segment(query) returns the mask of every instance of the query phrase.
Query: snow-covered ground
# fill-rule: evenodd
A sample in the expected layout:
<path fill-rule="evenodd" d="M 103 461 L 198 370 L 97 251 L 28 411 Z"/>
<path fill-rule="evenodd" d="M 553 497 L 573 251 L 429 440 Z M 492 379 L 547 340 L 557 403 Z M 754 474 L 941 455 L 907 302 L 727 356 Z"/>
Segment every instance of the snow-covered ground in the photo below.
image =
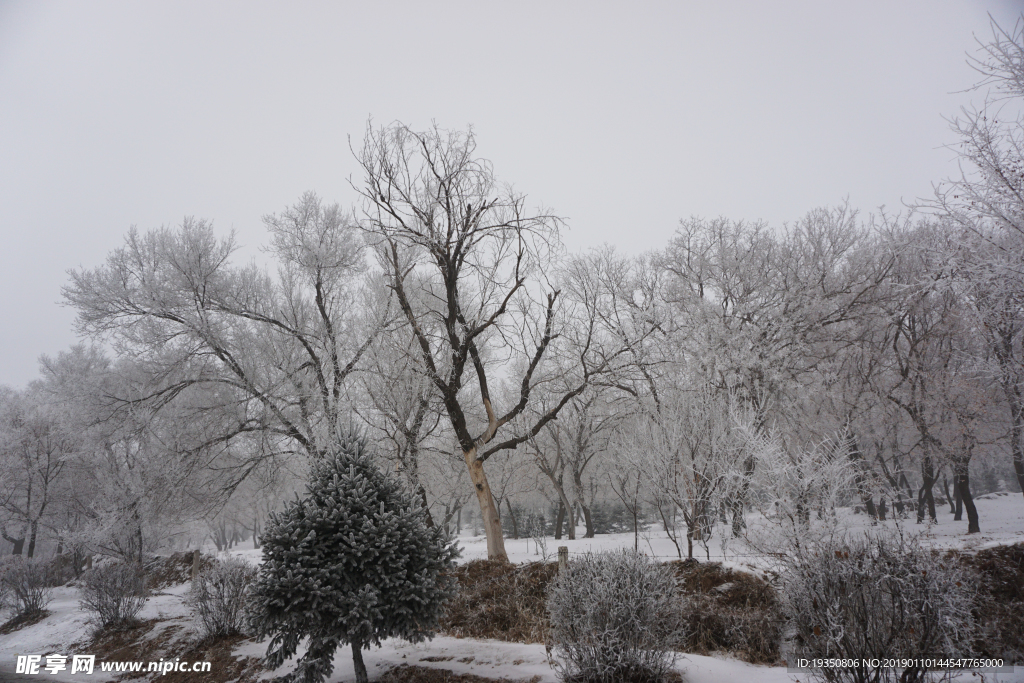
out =
<path fill-rule="evenodd" d="M 954 521 L 948 507 L 937 506 L 937 523 L 916 524 L 913 518 L 896 520 L 890 519 L 877 525 L 893 528 L 898 524 L 910 535 L 920 535 L 924 543 L 933 547 L 977 550 L 988 547 L 1024 542 L 1024 502 L 1021 495 L 1001 492 L 975 498 L 982 533 L 968 535 L 966 516 L 959 522 Z M 724 549 L 717 534 L 709 541 L 707 551 L 700 543 L 694 542 L 694 557 L 701 560 L 709 559 L 742 568 L 759 567 L 764 555 L 743 541 L 728 539 Z M 576 540 L 546 538 L 547 559 L 556 560 L 558 546 L 567 546 L 571 554 L 635 546 L 634 533 L 599 535 L 591 539 L 583 539 L 584 528 L 578 527 Z M 674 545 L 658 525 L 639 533 L 638 551 L 665 560 L 678 559 L 678 554 Z M 517 563 L 540 560 L 545 549 L 529 539 L 506 539 L 505 544 L 510 560 Z M 474 536 L 464 532 L 459 539 L 463 550 L 460 562 L 487 558 L 486 540 L 483 535 Z M 851 534 L 871 529 L 871 522 L 867 515 L 854 513 L 852 508 L 842 508 L 837 511 L 840 523 Z M 754 527 L 762 523 L 758 515 L 749 515 L 748 524 Z M 680 541 L 684 557 L 686 553 L 685 538 Z"/>
<path fill-rule="evenodd" d="M 482 640 L 441 637 L 417 645 L 391 640 L 363 655 L 372 679 L 373 673 L 404 664 L 427 666 L 497 678 L 527 679 L 538 675 L 542 681 L 554 683 L 557 679 L 547 660 L 543 646 Z M 935 547 L 973 550 L 1024 541 L 1024 502 L 1019 494 L 992 494 L 976 499 L 983 533 L 966 535 L 967 521 L 954 522 L 947 508 L 938 510 L 938 524 L 915 524 L 913 520 L 887 521 L 886 525 L 902 524 L 907 533 L 921 534 L 923 541 Z M 70 587 L 55 588 L 49 616 L 39 623 L 0 637 L 0 674 L 14 671 L 17 654 L 90 654 L 85 646 L 89 638 L 87 616 L 78 608 L 77 589 Z M 810 680 L 807 673 L 788 673 L 785 667 L 754 666 L 728 657 L 683 655 L 677 665 L 688 683 L 718 683 L 758 681 L 801 682 Z M 152 637 L 171 625 L 192 625 L 182 598 L 188 587 L 183 585 L 160 591 L 149 600 L 140 618 L 162 620 Z M 624 533 L 571 541 L 546 539 L 547 559 L 555 559 L 558 545 L 567 545 L 571 554 L 634 546 L 634 534 Z M 733 540 L 724 549 L 716 538 L 709 543 L 710 558 L 743 568 L 762 566 L 762 557 L 746 544 Z M 657 528 L 640 533 L 639 550 L 666 560 L 678 557 L 673 543 Z M 513 563 L 541 560 L 543 551 L 532 539 L 507 540 L 506 548 Z M 464 533 L 459 540 L 463 550 L 461 562 L 486 557 L 485 537 Z M 349 649 L 339 650 L 330 683 L 355 681 Z M 838 512 L 841 522 L 853 533 L 871 528 L 867 517 L 844 508 Z M 110 680 L 111 675 L 100 673 L 98 665 L 94 674 L 86 679 L 80 674 L 41 674 L 37 677 L 49 680 Z M 266 643 L 247 643 L 234 652 L 238 655 L 263 656 Z M 985 681 L 1024 681 L 1024 666 L 1011 674 L 985 675 Z M 255 562 L 259 561 L 260 551 L 242 547 L 229 552 Z M 693 553 L 700 559 L 706 559 L 704 547 L 697 545 Z M 760 521 L 752 517 L 748 523 L 754 528 Z M 967 674 L 963 680 L 980 680 Z"/>

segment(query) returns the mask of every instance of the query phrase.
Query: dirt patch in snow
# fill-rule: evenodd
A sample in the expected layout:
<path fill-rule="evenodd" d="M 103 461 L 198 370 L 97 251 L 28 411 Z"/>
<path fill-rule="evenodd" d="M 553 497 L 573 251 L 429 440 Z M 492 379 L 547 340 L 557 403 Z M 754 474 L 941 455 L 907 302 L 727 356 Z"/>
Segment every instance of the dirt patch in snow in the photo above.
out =
<path fill-rule="evenodd" d="M 120 680 L 151 678 L 167 683 L 225 683 L 232 680 L 241 683 L 254 683 L 264 671 L 260 658 L 254 657 L 237 657 L 231 652 L 247 639 L 239 635 L 220 638 L 208 638 L 201 641 L 192 640 L 183 626 L 174 623 L 158 629 L 161 621 L 154 619 L 140 622 L 132 627 L 105 631 L 96 635 L 88 647 L 89 652 L 96 655 L 97 661 L 127 662 L 138 661 L 145 662 L 142 671 L 122 674 Z M 148 663 L 160 661 L 210 662 L 210 671 L 170 671 L 163 675 L 146 671 Z"/>
<path fill-rule="evenodd" d="M 538 683 L 542 680 L 539 675 L 529 679 L 487 678 L 472 674 L 458 674 L 449 670 L 407 665 L 402 665 L 386 672 L 375 681 L 379 683 L 525 683 Z"/>
<path fill-rule="evenodd" d="M 156 557 L 146 562 L 144 566 L 147 582 L 147 587 L 151 590 L 155 590 L 183 584 L 192 580 L 193 551 L 182 551 L 166 557 Z M 202 571 L 213 566 L 217 563 L 216 558 L 200 554 L 198 571 Z"/>
<path fill-rule="evenodd" d="M 45 609 L 14 617 L 0 625 L 0 635 L 7 635 L 15 632 L 23 628 L 39 623 L 50 615 L 49 611 Z"/>

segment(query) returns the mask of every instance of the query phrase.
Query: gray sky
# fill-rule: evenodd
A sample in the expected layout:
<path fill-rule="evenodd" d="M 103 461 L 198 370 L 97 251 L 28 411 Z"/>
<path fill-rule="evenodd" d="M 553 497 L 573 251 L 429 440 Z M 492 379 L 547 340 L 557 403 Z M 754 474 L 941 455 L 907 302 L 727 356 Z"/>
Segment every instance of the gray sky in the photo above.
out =
<path fill-rule="evenodd" d="M 0 383 L 20 387 L 37 375 L 37 358 L 74 344 L 73 311 L 58 304 L 68 268 L 98 266 L 133 224 L 144 230 L 179 223 L 185 215 L 211 219 L 221 231 L 236 230 L 247 259 L 264 239 L 260 216 L 288 207 L 307 189 L 346 205 L 354 200 L 346 179 L 357 171 L 347 143 L 360 144 L 367 120 L 476 129 L 479 154 L 492 160 L 499 176 L 570 221 L 565 240 L 573 251 L 607 242 L 631 253 L 663 246 L 681 218 L 694 215 L 766 220 L 776 225 L 847 197 L 864 215 L 930 195 L 932 183 L 956 172 L 953 136 L 944 119 L 981 94 L 960 92 L 976 82 L 964 56 L 989 34 L 988 11 L 1008 29 L 1022 11 L 1019 1 L 794 2 L 279 2 L 0 2 Z"/>

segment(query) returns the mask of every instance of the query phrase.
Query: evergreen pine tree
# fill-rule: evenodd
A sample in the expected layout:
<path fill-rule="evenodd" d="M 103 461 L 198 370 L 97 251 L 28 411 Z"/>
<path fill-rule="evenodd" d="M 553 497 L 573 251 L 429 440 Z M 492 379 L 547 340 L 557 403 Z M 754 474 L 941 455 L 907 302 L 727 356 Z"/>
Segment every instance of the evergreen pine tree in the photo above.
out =
<path fill-rule="evenodd" d="M 350 433 L 337 449 L 313 463 L 306 498 L 291 501 L 282 513 L 272 516 L 263 538 L 263 561 L 253 595 L 252 627 L 260 636 L 271 636 L 266 662 L 275 669 L 295 654 L 301 640 L 308 636 L 308 647 L 289 679 L 306 683 L 322 683 L 333 671 L 333 655 L 339 645 L 351 644 L 358 681 L 368 681 L 361 651 L 391 636 L 418 642 L 433 635 L 444 601 L 454 593 L 454 582 L 441 572 L 452 566 L 459 551 L 441 527 L 428 528 L 425 512 L 395 479 L 378 469 L 369 458 L 364 438 Z"/>

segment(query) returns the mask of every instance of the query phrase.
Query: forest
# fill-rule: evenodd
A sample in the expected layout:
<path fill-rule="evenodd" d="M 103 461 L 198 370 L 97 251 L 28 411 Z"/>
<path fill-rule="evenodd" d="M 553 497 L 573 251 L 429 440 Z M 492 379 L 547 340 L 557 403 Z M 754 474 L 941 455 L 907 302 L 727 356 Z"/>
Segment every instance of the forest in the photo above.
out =
<path fill-rule="evenodd" d="M 1024 660 L 1024 535 L 1024 139 L 1024 18 L 1007 31 L 990 18 L 992 34 L 970 58 L 981 100 L 950 118 L 960 175 L 935 181 L 933 195 L 900 208 L 866 213 L 844 200 L 781 223 L 690 215 L 658 248 L 635 254 L 613 244 L 573 252 L 562 242 L 570 221 L 517 189 L 478 152 L 475 130 L 368 121 L 360 142 L 350 141 L 352 174 L 337 203 L 310 191 L 266 216 L 260 256 L 244 260 L 235 234 L 197 216 L 168 227 L 130 228 L 102 262 L 68 269 L 61 302 L 74 312 L 78 344 L 39 359 L 38 377 L 22 388 L 0 387 L 0 612 L 0 654 L 16 657 L 17 675 L 67 670 L 65 654 L 30 654 L 58 646 L 73 654 L 71 675 L 100 656 L 101 673 L 148 660 L 175 680 L 253 681 L 297 658 L 282 681 L 494 681 L 478 671 L 578 683 L 757 680 L 917 681 L 1010 671 Z M 353 659 L 335 658 L 339 645 L 350 645 Z"/>
<path fill-rule="evenodd" d="M 694 557 L 694 542 L 744 534 L 746 514 L 756 513 L 802 528 L 841 504 L 880 520 L 896 515 L 927 524 L 947 505 L 969 534 L 984 529 L 973 495 L 1003 490 L 1019 493 L 1024 482 L 1024 267 L 1024 144 L 1020 119 L 1002 116 L 1024 98 L 1020 34 L 999 34 L 975 63 L 992 92 L 984 104 L 953 119 L 964 175 L 937 184 L 935 196 L 901 212 L 864 215 L 846 203 L 815 209 L 786 225 L 696 217 L 683 219 L 667 244 L 649 253 L 628 257 L 611 246 L 569 254 L 559 239 L 565 223 L 498 178 L 491 162 L 476 155 L 473 131 L 370 124 L 358 149 L 349 209 L 307 192 L 291 206 L 264 216 L 266 264 L 235 262 L 233 237 L 194 217 L 174 227 L 131 231 L 100 266 L 70 270 L 63 301 L 75 310 L 82 343 L 40 362 L 40 377 L 25 388 L 0 392 L 0 526 L 6 555 L 99 553 L 128 560 L 211 541 L 220 549 L 260 536 L 268 515 L 303 486 L 309 465 L 351 428 L 367 435 L 383 468 L 397 473 L 438 526 L 482 530 L 490 559 L 505 559 L 504 536 L 596 534 L 658 525 L 683 557 Z"/>

